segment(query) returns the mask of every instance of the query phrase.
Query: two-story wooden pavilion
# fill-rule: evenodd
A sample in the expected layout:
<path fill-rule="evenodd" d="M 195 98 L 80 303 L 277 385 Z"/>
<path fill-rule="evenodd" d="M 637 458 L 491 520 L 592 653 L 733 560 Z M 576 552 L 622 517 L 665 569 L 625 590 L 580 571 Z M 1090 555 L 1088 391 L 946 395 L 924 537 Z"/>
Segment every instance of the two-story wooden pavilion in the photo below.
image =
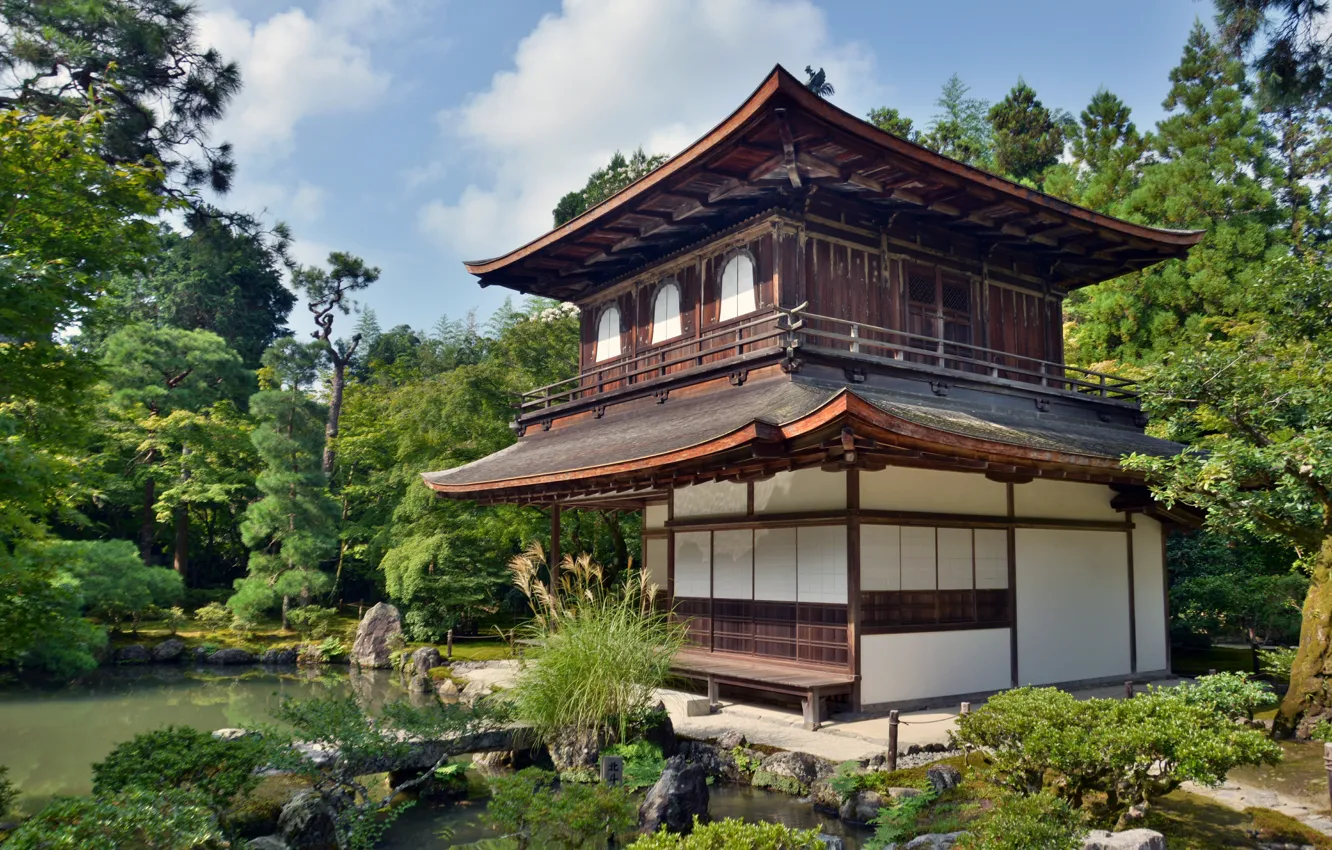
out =
<path fill-rule="evenodd" d="M 596 506 L 643 510 L 645 567 L 689 626 L 691 646 L 677 661 L 682 671 L 722 683 L 801 695 L 815 724 L 823 697 L 845 695 L 853 708 L 922 705 L 1024 684 L 1072 684 L 1164 674 L 1169 665 L 1163 525 L 1171 521 L 1118 459 L 1129 453 L 1173 453 L 1179 447 L 1147 436 L 1131 382 L 1063 364 L 1062 303 L 1067 293 L 1184 254 L 1202 234 L 1148 228 L 1077 207 L 891 136 L 814 95 L 779 66 L 734 114 L 663 166 L 574 220 L 499 258 L 466 264 L 482 283 L 575 302 L 582 312 L 581 375 L 523 396 L 514 446 L 468 465 L 423 476 L 441 496 L 554 507 Z"/>

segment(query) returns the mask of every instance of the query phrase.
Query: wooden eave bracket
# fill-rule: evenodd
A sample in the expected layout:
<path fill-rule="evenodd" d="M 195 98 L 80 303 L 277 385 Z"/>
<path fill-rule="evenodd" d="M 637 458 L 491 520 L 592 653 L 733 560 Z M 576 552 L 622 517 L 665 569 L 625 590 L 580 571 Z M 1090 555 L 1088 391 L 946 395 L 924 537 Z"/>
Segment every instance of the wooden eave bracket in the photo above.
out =
<path fill-rule="evenodd" d="M 774 113 L 778 126 L 783 148 L 784 163 L 791 186 L 795 189 L 800 189 L 802 185 L 798 170 L 798 162 L 793 136 L 785 108 L 776 108 Z"/>

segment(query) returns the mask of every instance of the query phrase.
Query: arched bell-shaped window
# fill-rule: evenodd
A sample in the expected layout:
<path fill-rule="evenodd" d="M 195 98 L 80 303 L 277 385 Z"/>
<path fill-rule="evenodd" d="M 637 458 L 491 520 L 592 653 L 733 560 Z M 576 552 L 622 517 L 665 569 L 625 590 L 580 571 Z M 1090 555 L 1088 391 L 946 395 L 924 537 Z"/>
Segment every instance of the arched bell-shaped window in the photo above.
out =
<path fill-rule="evenodd" d="M 602 311 L 598 321 L 595 349 L 595 361 L 599 362 L 617 357 L 621 355 L 620 314 L 618 308 L 614 306 L 608 306 Z"/>
<path fill-rule="evenodd" d="M 682 332 L 680 309 L 680 288 L 675 280 L 667 280 L 658 287 L 653 300 L 653 318 L 651 334 L 651 343 L 656 344 L 681 336 Z"/>
<path fill-rule="evenodd" d="M 725 265 L 722 271 L 720 285 L 720 300 L 719 321 L 726 321 L 753 312 L 757 309 L 757 300 L 754 264 L 751 257 L 744 252 L 732 257 Z"/>

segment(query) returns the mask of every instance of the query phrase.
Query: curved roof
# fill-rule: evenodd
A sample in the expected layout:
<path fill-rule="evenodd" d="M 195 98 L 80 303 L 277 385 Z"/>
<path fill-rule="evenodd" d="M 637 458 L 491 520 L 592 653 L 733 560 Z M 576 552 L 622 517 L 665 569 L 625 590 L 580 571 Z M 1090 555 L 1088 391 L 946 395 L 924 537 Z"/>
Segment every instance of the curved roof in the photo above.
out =
<path fill-rule="evenodd" d="M 896 212 L 919 216 L 1019 251 L 1059 255 L 1063 286 L 1071 287 L 1107 279 L 1183 253 L 1202 238 L 1203 232 L 1161 229 L 1131 223 L 1078 206 L 954 160 L 886 132 L 815 95 L 778 65 L 751 96 L 719 125 L 656 170 L 567 223 L 500 257 L 464 263 L 483 282 L 556 297 L 577 297 L 604 282 L 769 206 L 787 203 L 813 185 L 855 199 L 887 221 Z"/>

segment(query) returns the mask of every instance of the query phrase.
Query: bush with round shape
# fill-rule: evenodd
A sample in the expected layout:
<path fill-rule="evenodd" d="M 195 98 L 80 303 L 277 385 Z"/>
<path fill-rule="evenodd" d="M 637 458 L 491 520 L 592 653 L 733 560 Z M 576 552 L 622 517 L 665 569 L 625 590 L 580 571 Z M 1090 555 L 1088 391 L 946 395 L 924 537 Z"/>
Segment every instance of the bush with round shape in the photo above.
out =
<path fill-rule="evenodd" d="M 54 850 L 58 848 L 78 848 L 82 850 L 221 850 L 230 846 L 213 811 L 197 797 L 188 792 L 174 789 L 148 790 L 137 787 L 117 794 L 86 797 L 57 798 L 35 816 L 22 824 L 4 844 L 5 850 Z"/>
<path fill-rule="evenodd" d="M 959 850 L 1079 850 L 1083 845 L 1083 838 L 1087 831 L 1081 813 L 1050 793 L 1043 792 L 1029 796 L 1013 796 L 995 801 L 995 805 L 985 815 L 968 825 L 967 831 L 954 846 Z"/>
<path fill-rule="evenodd" d="M 232 612 L 222 604 L 218 602 L 211 602 L 199 608 L 194 613 L 194 619 L 204 629 L 208 631 L 218 631 L 229 627 L 233 618 Z"/>
<path fill-rule="evenodd" d="M 818 830 L 797 830 L 780 823 L 752 823 L 730 818 L 706 824 L 699 823 L 696 816 L 693 830 L 687 836 L 660 831 L 644 837 L 631 846 L 637 850 L 821 850 L 826 846 L 819 836 Z"/>
<path fill-rule="evenodd" d="M 172 788 L 191 792 L 197 800 L 220 813 L 237 798 L 254 789 L 260 779 L 255 772 L 266 761 L 266 748 L 258 737 L 244 737 L 230 740 L 217 738 L 209 733 L 182 726 L 169 727 L 138 735 L 114 748 L 105 759 L 93 766 L 94 794 L 107 796 L 137 788 L 150 791 Z"/>

